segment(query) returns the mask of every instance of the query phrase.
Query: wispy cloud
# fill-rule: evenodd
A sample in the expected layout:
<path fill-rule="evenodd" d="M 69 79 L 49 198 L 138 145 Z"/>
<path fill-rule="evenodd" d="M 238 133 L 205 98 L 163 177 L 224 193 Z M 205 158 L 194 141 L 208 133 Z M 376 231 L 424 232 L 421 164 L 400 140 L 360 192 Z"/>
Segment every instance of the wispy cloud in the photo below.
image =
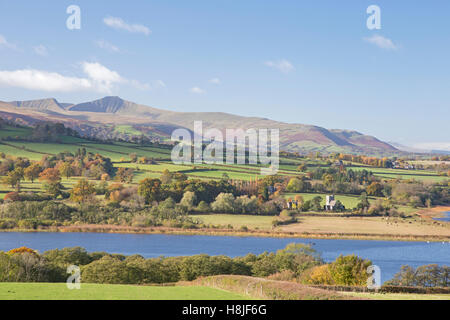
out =
<path fill-rule="evenodd" d="M 190 92 L 196 94 L 202 94 L 206 93 L 206 91 L 198 87 L 194 87 L 190 89 Z"/>
<path fill-rule="evenodd" d="M 96 46 L 102 49 L 106 50 L 110 52 L 116 52 L 116 53 L 120 52 L 120 49 L 116 46 L 104 40 L 99 40 L 95 42 Z"/>
<path fill-rule="evenodd" d="M 116 17 L 112 17 L 110 16 L 103 19 L 104 24 L 112 28 L 120 30 L 124 30 L 133 33 L 141 33 L 148 36 L 150 33 L 151 35 L 151 30 L 147 27 L 143 25 L 139 24 L 129 24 L 120 18 Z"/>
<path fill-rule="evenodd" d="M 7 40 L 4 36 L 0 34 L 0 47 L 5 47 L 11 49 L 18 50 L 17 46 L 15 44 L 11 43 L 8 41 Z"/>
<path fill-rule="evenodd" d="M 221 80 L 218 78 L 213 78 L 209 80 L 210 83 L 218 85 L 219 84 L 221 84 Z"/>
<path fill-rule="evenodd" d="M 153 87 L 158 88 L 166 88 L 166 85 L 164 81 L 160 80 L 156 80 L 153 85 Z"/>
<path fill-rule="evenodd" d="M 282 60 L 272 61 L 268 61 L 264 62 L 265 65 L 269 67 L 273 68 L 281 72 L 286 74 L 291 72 L 295 70 L 295 68 L 291 62 L 285 59 L 280 59 Z"/>
<path fill-rule="evenodd" d="M 398 47 L 391 39 L 384 37 L 380 35 L 372 35 L 374 36 L 362 38 L 364 39 L 363 40 L 385 50 L 396 50 L 399 48 Z"/>
<path fill-rule="evenodd" d="M 9 71 L 0 71 L 0 86 L 15 87 L 33 90 L 52 92 L 72 92 L 88 90 L 103 93 L 110 93 L 115 86 L 121 84 L 130 85 L 137 88 L 147 90 L 150 86 L 147 84 L 143 84 L 136 80 L 130 80 L 120 76 L 118 72 L 111 70 L 97 62 L 82 62 L 80 65 L 85 77 L 76 77 L 66 76 L 56 72 L 51 72 L 43 70 L 29 69 L 25 69 Z"/>
<path fill-rule="evenodd" d="M 413 145 L 413 147 L 429 151 L 433 150 L 450 151 L 450 142 L 428 142 L 424 143 L 417 143 Z"/>
<path fill-rule="evenodd" d="M 42 56 L 48 56 L 48 50 L 45 46 L 41 44 L 42 45 L 40 45 L 33 47 L 34 52 L 39 55 Z"/>

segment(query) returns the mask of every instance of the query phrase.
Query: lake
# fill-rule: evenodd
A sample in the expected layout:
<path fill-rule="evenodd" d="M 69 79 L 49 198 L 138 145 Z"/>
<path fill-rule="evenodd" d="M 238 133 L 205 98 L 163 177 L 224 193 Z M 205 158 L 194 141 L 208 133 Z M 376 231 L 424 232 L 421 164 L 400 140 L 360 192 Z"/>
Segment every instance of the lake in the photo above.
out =
<path fill-rule="evenodd" d="M 445 216 L 440 218 L 432 218 L 435 220 L 441 221 L 450 222 L 450 212 L 444 212 Z"/>
<path fill-rule="evenodd" d="M 239 237 L 225 236 L 204 236 L 145 234 L 74 233 L 34 233 L 0 232 L 0 250 L 6 251 L 16 247 L 26 246 L 42 252 L 50 249 L 79 246 L 86 248 L 89 252 L 96 251 L 105 251 L 111 253 L 118 253 L 126 255 L 139 254 L 145 257 L 172 256 L 182 256 L 199 254 L 220 255 L 226 255 L 232 257 L 245 255 L 249 253 L 259 254 L 265 251 L 274 252 L 292 242 L 310 244 L 319 252 L 324 260 L 328 262 L 332 261 L 341 254 L 354 254 L 370 260 L 381 268 L 382 282 L 390 279 L 399 271 L 401 266 L 407 264 L 415 267 L 428 264 L 450 265 L 450 243 L 387 241 L 357 240 L 337 240 L 290 238 Z"/>

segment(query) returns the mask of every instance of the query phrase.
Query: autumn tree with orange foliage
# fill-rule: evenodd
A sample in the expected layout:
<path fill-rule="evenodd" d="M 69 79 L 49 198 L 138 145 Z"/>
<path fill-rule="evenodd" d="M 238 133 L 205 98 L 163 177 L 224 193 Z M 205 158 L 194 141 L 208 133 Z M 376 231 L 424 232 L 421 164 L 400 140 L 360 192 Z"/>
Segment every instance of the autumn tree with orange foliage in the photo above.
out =
<path fill-rule="evenodd" d="M 80 203 L 84 203 L 95 195 L 95 185 L 91 183 L 88 180 L 84 179 L 80 179 L 70 192 L 70 200 L 74 202 Z"/>
<path fill-rule="evenodd" d="M 49 183 L 53 183 L 60 182 L 61 180 L 60 171 L 54 168 L 47 168 L 39 174 L 39 180 L 48 182 Z"/>
<path fill-rule="evenodd" d="M 23 247 L 12 249 L 7 252 L 7 254 L 24 254 L 22 253 L 36 254 L 37 256 L 37 251 L 24 246 Z"/>

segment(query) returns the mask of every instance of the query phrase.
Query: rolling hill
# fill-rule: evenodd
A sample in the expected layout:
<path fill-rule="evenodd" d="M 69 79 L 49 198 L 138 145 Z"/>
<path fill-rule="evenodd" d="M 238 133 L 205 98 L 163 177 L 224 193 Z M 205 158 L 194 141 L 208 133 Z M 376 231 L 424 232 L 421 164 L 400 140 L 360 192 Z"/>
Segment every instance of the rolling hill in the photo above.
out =
<path fill-rule="evenodd" d="M 26 101 L 0 102 L 0 117 L 23 124 L 32 125 L 40 121 L 61 122 L 84 135 L 98 137 L 103 139 L 136 135 L 137 132 L 160 139 L 168 139 L 175 128 L 186 128 L 192 131 L 194 121 L 203 121 L 203 129 L 217 128 L 223 131 L 227 128 L 256 128 L 278 128 L 280 132 L 280 149 L 285 151 L 304 152 L 336 152 L 359 153 L 379 155 L 386 155 L 401 152 L 395 147 L 372 136 L 365 135 L 355 131 L 334 129 L 330 130 L 312 125 L 284 123 L 264 118 L 240 116 L 221 112 L 177 112 L 150 107 L 110 96 L 100 99 L 79 104 L 61 103 L 54 98 Z"/>

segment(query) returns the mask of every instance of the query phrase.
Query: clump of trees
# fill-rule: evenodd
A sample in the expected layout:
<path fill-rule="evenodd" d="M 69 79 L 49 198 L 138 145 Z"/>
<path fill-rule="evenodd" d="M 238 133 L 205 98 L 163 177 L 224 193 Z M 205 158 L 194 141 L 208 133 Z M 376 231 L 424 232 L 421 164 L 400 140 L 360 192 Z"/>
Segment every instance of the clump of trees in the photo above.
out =
<path fill-rule="evenodd" d="M 373 263 L 369 260 L 366 260 L 354 255 L 345 256 L 341 255 L 333 262 L 329 264 L 323 264 L 310 269 L 307 274 L 306 272 L 301 279 L 305 284 L 324 285 L 334 285 L 357 286 L 366 286 L 369 275 L 366 270 Z"/>
<path fill-rule="evenodd" d="M 394 277 L 394 278 L 386 283 L 388 285 L 400 286 L 415 287 L 450 287 L 450 266 L 440 266 L 436 264 L 432 264 L 430 265 L 426 265 L 420 266 L 416 268 L 406 265 L 402 266 L 400 271 Z"/>
<path fill-rule="evenodd" d="M 290 244 L 286 248 L 273 253 L 265 253 L 258 255 L 251 254 L 241 257 L 232 258 L 225 256 L 198 255 L 186 257 L 152 258 L 146 259 L 139 255 L 126 256 L 101 252 L 88 253 L 85 249 L 79 247 L 50 250 L 45 252 L 41 255 L 32 250 L 16 250 L 8 252 L 0 252 L 0 281 L 7 282 L 62 282 L 66 280 L 67 276 L 66 270 L 69 265 L 77 265 L 81 267 L 81 277 L 85 283 L 141 284 L 176 282 L 181 280 L 190 281 L 202 276 L 221 275 L 225 274 L 264 277 L 277 273 L 288 271 L 296 276 L 300 276 L 307 269 L 323 263 L 316 251 L 309 246 L 301 244 Z"/>

